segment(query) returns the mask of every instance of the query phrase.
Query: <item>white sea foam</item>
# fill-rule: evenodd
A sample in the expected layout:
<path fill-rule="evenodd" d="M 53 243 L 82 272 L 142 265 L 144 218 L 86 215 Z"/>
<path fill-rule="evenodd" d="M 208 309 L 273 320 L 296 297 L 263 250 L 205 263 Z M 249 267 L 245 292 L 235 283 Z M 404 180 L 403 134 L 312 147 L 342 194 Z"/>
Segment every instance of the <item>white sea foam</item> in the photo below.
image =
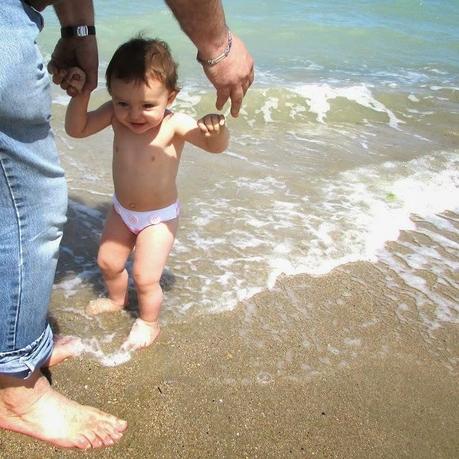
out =
<path fill-rule="evenodd" d="M 255 237 L 250 232 L 237 229 L 233 229 L 229 234 L 233 246 L 242 249 L 253 248 L 261 246 L 265 244 L 265 240 Z"/>
<path fill-rule="evenodd" d="M 345 168 L 329 174 L 311 174 L 309 167 L 310 156 L 306 158 L 302 149 L 295 158 L 294 166 L 272 171 L 272 157 L 260 158 L 271 170 L 261 169 L 259 175 L 229 174 L 222 174 L 218 181 L 211 180 L 197 198 L 186 196 L 186 211 L 181 218 L 181 229 L 173 251 L 170 270 L 176 281 L 171 294 L 165 292 L 164 319 L 182 316 L 190 311 L 215 312 L 230 309 L 266 287 L 272 288 L 280 274 L 323 274 L 346 262 L 362 260 L 390 260 L 381 254 L 387 241 L 399 239 L 400 230 L 416 230 L 414 215 L 429 219 L 447 209 L 459 208 L 459 162 L 456 153 L 440 152 L 409 161 L 372 162 L 366 166 Z M 437 293 L 430 295 L 428 286 L 416 272 L 426 267 L 423 260 L 434 260 L 439 256 L 432 251 L 421 251 L 405 260 L 412 273 L 402 279 L 418 291 L 417 302 L 437 301 L 439 305 L 436 317 L 426 314 L 432 328 L 446 321 L 455 320 L 452 307 Z M 81 223 L 93 231 L 97 227 L 100 231 L 104 214 L 72 200 L 71 208 Z M 100 276 L 97 269 L 89 271 L 84 267 L 81 274 L 57 284 L 69 296 L 84 286 L 85 281 Z M 86 349 L 106 365 L 125 361 L 129 356 L 117 353 L 106 356 L 93 344 Z M 312 145 L 323 151 L 328 142 L 312 132 L 305 142 L 294 142 L 296 146 Z M 354 142 L 362 142 L 362 136 L 333 126 L 333 134 L 337 132 Z M 454 282 L 441 271 L 442 266 L 441 262 L 432 269 L 439 282 Z M 249 162 L 257 156 L 256 147 L 243 152 Z M 458 251 L 447 237 L 441 244 L 445 250 Z M 229 160 L 245 165 L 237 156 L 242 154 L 237 150 Z M 104 194 L 95 185 L 94 192 Z M 396 273 L 403 265 L 393 268 Z M 319 125 L 321 131 L 329 128 Z"/>
<path fill-rule="evenodd" d="M 274 110 L 278 108 L 279 104 L 279 100 L 278 98 L 270 97 L 271 98 L 266 97 L 266 91 L 265 94 L 265 102 L 263 106 L 258 110 L 257 109 L 255 113 L 262 113 L 264 118 L 265 123 L 266 122 L 271 122 L 273 121 L 272 114 Z"/>
<path fill-rule="evenodd" d="M 106 193 L 98 191 L 85 188 L 77 187 L 73 187 L 69 186 L 69 190 L 72 191 L 79 191 L 93 195 L 97 196 L 110 197 L 110 199 L 113 195 L 113 193 Z"/>
<path fill-rule="evenodd" d="M 58 289 L 60 289 L 64 291 L 64 296 L 67 298 L 76 294 L 81 286 L 82 282 L 82 280 L 80 277 L 76 276 L 77 277 L 70 278 L 59 282 L 55 284 L 53 288 Z"/>
<path fill-rule="evenodd" d="M 388 120 L 388 124 L 395 129 L 399 129 L 398 125 L 403 122 L 390 110 L 382 103 L 375 99 L 370 90 L 367 86 L 363 84 L 349 87 L 332 87 L 328 84 L 309 84 L 296 87 L 294 91 L 305 98 L 311 112 L 316 114 L 319 122 L 323 123 L 330 109 L 330 105 L 329 101 L 340 97 L 356 103 L 362 106 L 378 112 L 386 113 Z"/>
<path fill-rule="evenodd" d="M 439 70 L 440 69 L 426 67 L 426 70 L 428 70 L 432 73 L 433 73 L 441 75 L 448 75 L 448 72 L 443 71 Z"/>
<path fill-rule="evenodd" d="M 286 189 L 286 184 L 272 176 L 269 176 L 264 178 L 255 180 L 242 177 L 237 180 L 237 184 L 238 188 L 245 188 L 254 192 L 259 193 L 264 195 L 269 194 L 274 194 L 275 190 Z"/>
<path fill-rule="evenodd" d="M 244 161 L 248 161 L 249 160 L 245 157 L 241 155 L 234 153 L 230 151 L 226 152 L 226 155 L 231 157 L 239 159 Z"/>
<path fill-rule="evenodd" d="M 383 249 L 378 254 L 378 259 L 389 266 L 403 281 L 406 285 L 411 288 L 411 292 L 405 292 L 412 296 L 416 305 L 417 315 L 430 332 L 436 330 L 444 323 L 450 323 L 459 324 L 459 305 L 457 301 L 457 295 L 459 291 L 455 276 L 459 269 L 457 254 L 459 250 L 459 244 L 451 239 L 449 243 L 454 246 L 454 254 L 449 255 L 441 254 L 435 249 L 417 244 L 406 243 L 402 244 L 403 250 L 402 256 Z M 423 232 L 427 234 L 432 243 L 439 244 L 437 229 L 427 231 L 424 227 Z M 434 284 L 438 287 L 433 289 L 424 276 L 426 272 L 435 279 Z M 402 316 L 411 309 L 406 305 L 398 310 L 398 314 Z M 437 288 L 441 285 L 447 288 L 444 292 Z M 432 226 L 436 219 L 432 218 L 430 222 Z M 442 244 L 445 238 L 441 235 Z M 454 292 L 453 296 L 447 292 Z"/>
<path fill-rule="evenodd" d="M 85 284 L 89 280 L 93 278 L 95 274 L 99 273 L 97 266 L 94 265 L 94 267 L 90 269 L 81 269 L 76 275 L 72 276 L 68 276 L 54 284 L 53 288 L 58 289 L 63 291 L 65 298 L 68 298 L 78 293 Z M 71 253 L 70 254 L 76 262 L 80 261 L 84 262 L 84 259 L 74 255 L 75 254 Z M 64 246 L 60 249 L 65 252 L 68 249 Z"/>
<path fill-rule="evenodd" d="M 291 103 L 286 103 L 285 105 L 290 108 L 289 115 L 292 119 L 296 119 L 298 115 L 303 113 L 307 111 L 306 107 L 302 106 L 303 105 L 298 105 Z"/>
<path fill-rule="evenodd" d="M 112 353 L 106 354 L 102 349 L 99 341 L 95 338 L 90 338 L 88 339 L 83 339 L 81 346 L 81 352 L 97 360 L 102 365 L 108 367 L 118 366 L 119 365 L 125 363 L 130 360 L 132 356 L 132 352 L 120 349 Z M 104 338 L 105 342 L 110 336 Z"/>
<path fill-rule="evenodd" d="M 184 111 L 191 114 L 193 116 L 197 116 L 197 107 L 199 103 L 200 103 L 202 99 L 201 95 L 197 94 L 195 89 L 189 88 L 183 88 L 179 93 L 174 104 L 174 111 Z"/>
<path fill-rule="evenodd" d="M 263 208 L 246 209 L 232 207 L 228 201 L 223 209 L 210 200 L 207 204 L 205 213 L 212 209 L 215 223 L 230 218 L 233 227 L 224 237 L 193 232 L 183 235 L 185 245 L 202 248 L 219 274 L 210 276 L 211 282 L 207 276 L 203 276 L 199 289 L 202 293 L 199 307 L 207 305 L 214 311 L 231 308 L 253 292 L 265 287 L 272 288 L 281 273 L 289 274 L 308 273 L 314 275 L 323 274 L 344 263 L 361 260 L 378 261 L 387 241 L 399 239 L 400 230 L 416 230 L 416 224 L 410 217 L 414 214 L 427 219 L 447 209 L 459 209 L 459 196 L 457 189 L 459 183 L 458 160 L 455 154 L 439 153 L 434 156 L 428 156 L 403 163 L 391 162 L 357 168 L 341 173 L 331 179 L 325 178 L 315 187 L 322 192 L 311 203 L 311 198 L 283 200 L 266 197 L 284 192 L 286 185 L 278 179 L 267 178 L 249 181 L 241 178 L 237 179 L 238 186 L 246 188 L 265 197 Z M 184 260 L 188 272 L 192 266 L 195 273 L 202 273 L 201 258 Z M 420 265 L 425 257 L 435 258 L 435 252 L 419 252 L 419 259 L 414 254 L 408 262 Z M 448 309 L 440 309 L 444 317 L 451 317 Z M 245 225 L 245 229 L 238 228 L 238 218 Z M 419 280 L 418 290 L 428 288 Z M 448 249 L 450 242 L 444 242 L 443 247 Z M 237 217 L 231 219 L 232 210 Z M 230 271 L 234 276 L 224 275 Z M 190 206 L 197 209 L 203 206 Z"/>
<path fill-rule="evenodd" d="M 459 91 L 459 87 L 453 86 L 445 86 L 435 85 L 431 85 L 430 88 L 433 91 L 447 90 L 450 91 Z"/>

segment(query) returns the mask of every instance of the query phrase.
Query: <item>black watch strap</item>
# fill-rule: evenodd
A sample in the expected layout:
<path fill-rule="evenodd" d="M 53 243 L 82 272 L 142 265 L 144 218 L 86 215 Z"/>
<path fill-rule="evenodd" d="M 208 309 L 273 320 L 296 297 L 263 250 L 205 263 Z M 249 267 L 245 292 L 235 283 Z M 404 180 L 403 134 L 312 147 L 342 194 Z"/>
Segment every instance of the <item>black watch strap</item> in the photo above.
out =
<path fill-rule="evenodd" d="M 63 38 L 78 37 L 85 37 L 89 35 L 95 35 L 96 31 L 94 26 L 82 25 L 79 25 L 75 26 L 61 27 L 61 37 Z"/>

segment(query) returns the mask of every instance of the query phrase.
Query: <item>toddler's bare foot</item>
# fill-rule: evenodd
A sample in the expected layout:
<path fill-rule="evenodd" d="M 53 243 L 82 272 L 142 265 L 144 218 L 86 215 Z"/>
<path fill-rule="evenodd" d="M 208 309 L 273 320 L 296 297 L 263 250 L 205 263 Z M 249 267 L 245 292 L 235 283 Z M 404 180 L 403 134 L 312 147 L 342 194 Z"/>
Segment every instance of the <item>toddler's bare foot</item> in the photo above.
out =
<path fill-rule="evenodd" d="M 160 332 L 159 321 L 152 322 L 148 322 L 138 318 L 134 323 L 127 340 L 125 342 L 122 346 L 122 350 L 135 350 L 143 348 L 151 345 L 158 336 Z"/>
<path fill-rule="evenodd" d="M 101 313 L 108 312 L 114 312 L 122 310 L 125 306 L 113 302 L 113 301 L 108 298 L 98 298 L 98 299 L 90 301 L 86 308 L 86 312 L 91 315 L 97 315 Z"/>
<path fill-rule="evenodd" d="M 127 426 L 126 422 L 92 407 L 80 405 L 53 390 L 43 375 L 37 379 L 35 374 L 27 382 L 27 386 L 13 386 L 16 382 L 11 378 L 1 377 L 0 392 L 0 428 L 6 429 L 24 434 L 37 439 L 43 440 L 60 447 L 85 449 L 109 446 L 120 440 Z"/>
<path fill-rule="evenodd" d="M 80 338 L 73 336 L 66 336 L 54 335 L 54 345 L 53 352 L 51 356 L 46 365 L 46 366 L 51 367 L 60 363 L 72 357 L 76 357 L 82 353 L 82 342 Z"/>

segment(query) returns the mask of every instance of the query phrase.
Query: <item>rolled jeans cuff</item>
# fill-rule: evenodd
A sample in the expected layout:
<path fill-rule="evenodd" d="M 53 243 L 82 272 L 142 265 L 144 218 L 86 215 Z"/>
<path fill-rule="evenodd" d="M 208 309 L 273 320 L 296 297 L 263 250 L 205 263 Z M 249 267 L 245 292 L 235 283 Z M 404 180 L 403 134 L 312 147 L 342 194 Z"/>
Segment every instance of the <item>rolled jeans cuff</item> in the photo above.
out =
<path fill-rule="evenodd" d="M 24 348 L 9 352 L 0 353 L 0 374 L 4 374 L 22 379 L 27 379 L 36 369 L 41 368 L 46 361 L 50 358 L 53 350 L 53 334 L 49 323 L 46 328 L 39 338 Z"/>

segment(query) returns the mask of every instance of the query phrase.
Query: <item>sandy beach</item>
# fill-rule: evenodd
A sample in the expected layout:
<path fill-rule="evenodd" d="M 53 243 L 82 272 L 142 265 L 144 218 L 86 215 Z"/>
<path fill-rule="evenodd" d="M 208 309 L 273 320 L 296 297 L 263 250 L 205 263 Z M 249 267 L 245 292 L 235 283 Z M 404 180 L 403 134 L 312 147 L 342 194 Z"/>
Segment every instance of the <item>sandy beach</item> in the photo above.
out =
<path fill-rule="evenodd" d="M 87 302 L 105 293 L 96 259 L 100 235 L 113 195 L 112 168 L 113 132 L 110 128 L 84 139 L 73 139 L 65 134 L 64 122 L 69 96 L 52 84 L 52 127 L 69 187 L 68 223 L 65 227 L 50 308 L 50 319 L 55 333 L 82 337 L 85 353 L 52 369 L 49 376 L 55 389 L 72 399 L 126 419 L 129 427 L 120 443 L 110 448 L 84 452 L 59 449 L 21 435 L 0 430 L 0 459 L 92 457 L 113 459 L 184 458 L 388 458 L 440 459 L 459 458 L 459 77 L 459 14 L 458 1 L 430 2 L 269 1 L 265 3 L 236 0 L 224 3 L 228 26 L 247 44 L 256 62 L 256 80 L 246 95 L 239 118 L 232 118 L 225 106 L 232 141 L 224 155 L 210 155 L 186 145 L 177 178 L 181 208 L 179 229 L 162 284 L 166 294 L 161 313 L 162 332 L 153 346 L 120 360 L 119 348 L 134 322 L 136 298 L 130 287 L 130 310 L 93 318 L 84 313 Z M 109 100 L 103 76 L 114 50 L 123 42 L 140 32 L 167 40 L 178 62 L 181 90 L 171 109 L 197 118 L 215 111 L 215 92 L 196 60 L 196 50 L 164 2 L 96 1 L 99 56 L 99 87 L 91 96 L 91 109 Z M 46 62 L 51 58 L 61 28 L 52 8 L 46 8 L 38 44 Z"/>
<path fill-rule="evenodd" d="M 165 326 L 157 343 L 147 350 L 139 352 L 125 364 L 110 369 L 84 357 L 65 362 L 51 371 L 54 388 L 75 400 L 113 413 L 127 420 L 130 427 L 121 442 L 112 448 L 86 452 L 61 450 L 10 432 L 1 432 L 0 453 L 1 458 L 43 458 L 86 457 L 117 458 L 236 457 L 240 458 L 319 457 L 363 458 L 376 457 L 456 458 L 459 448 L 457 429 L 459 424 L 457 374 L 451 354 L 457 354 L 458 328 L 447 327 L 428 337 L 419 327 L 395 314 L 397 297 L 385 287 L 384 273 L 380 266 L 360 262 L 345 265 L 322 277 L 297 276 L 280 278 L 272 291 L 260 293 L 231 312 L 195 317 L 189 322 Z M 60 332 L 71 333 L 71 323 L 63 322 Z M 362 279 L 371 280 L 372 290 L 364 289 Z"/>

